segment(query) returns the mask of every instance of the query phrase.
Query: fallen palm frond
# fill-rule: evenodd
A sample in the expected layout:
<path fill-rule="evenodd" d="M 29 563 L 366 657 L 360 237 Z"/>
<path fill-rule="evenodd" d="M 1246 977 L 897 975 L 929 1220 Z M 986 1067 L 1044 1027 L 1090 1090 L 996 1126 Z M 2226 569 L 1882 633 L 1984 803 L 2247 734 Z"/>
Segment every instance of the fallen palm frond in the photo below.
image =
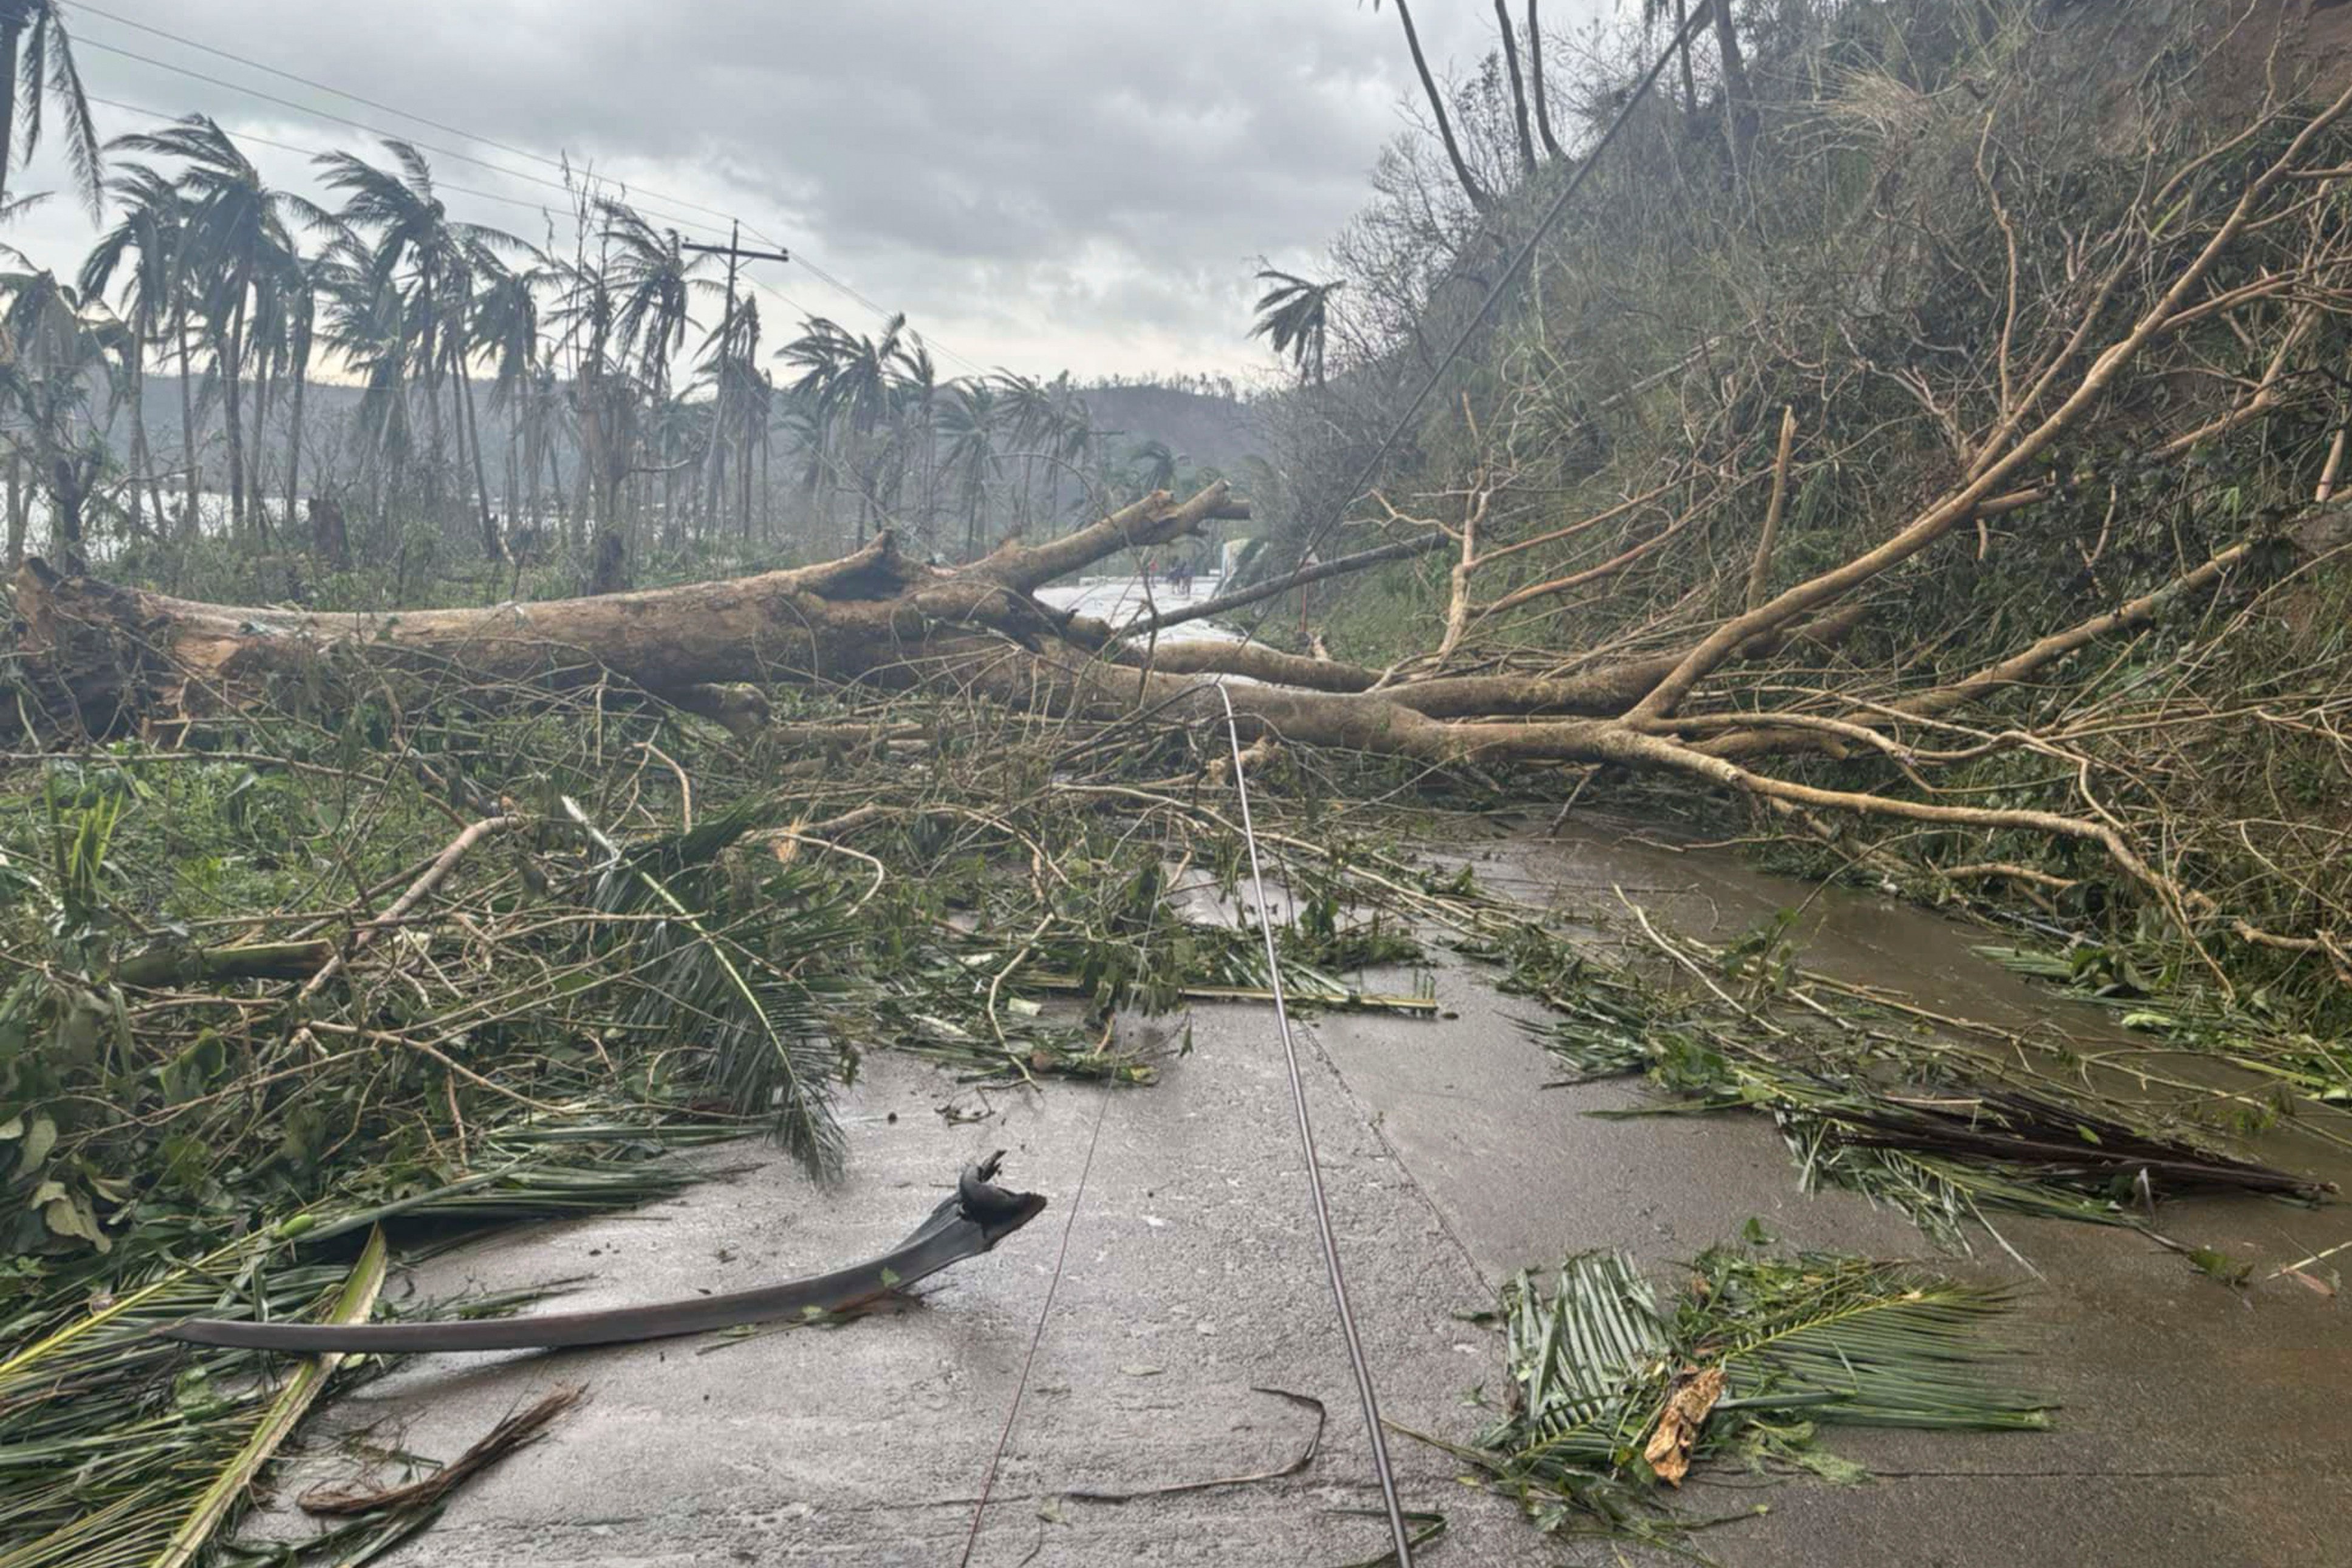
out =
<path fill-rule="evenodd" d="M 1596 1111 L 1605 1116 L 1748 1109 L 1769 1114 L 1798 1161 L 1805 1186 L 1841 1186 L 1900 1207 L 1942 1245 L 1964 1246 L 1971 1222 L 1990 1228 L 1988 1208 L 2102 1223 L 2137 1223 L 2157 1200 L 2185 1192 L 2233 1191 L 2312 1200 L 2329 1191 L 2326 1184 L 2233 1155 L 2175 1130 L 2134 1124 L 2124 1106 L 2083 1086 L 2042 1076 L 2030 1089 L 2007 1082 L 1992 1060 L 1930 1040 L 1869 1027 L 1874 1009 L 1857 1004 L 1842 1014 L 1775 1006 L 1775 990 L 1798 975 L 1792 955 L 1759 966 L 1757 942 L 1716 952 L 1664 936 L 1642 919 L 1643 935 L 1701 984 L 1684 996 L 1587 956 L 1540 967 L 1517 988 L 1541 995 L 1555 1015 L 1528 1026 L 1580 1081 L 1641 1073 L 1672 1098 L 1655 1111 Z"/>
<path fill-rule="evenodd" d="M 1964 1245 L 1970 1222 L 1988 1224 L 1987 1208 L 2102 1223 L 2131 1223 L 2136 1209 L 2164 1196 L 2221 1189 L 2316 1199 L 2324 1184 L 2122 1122 L 2114 1107 L 1955 1081 L 1948 1062 L 1832 1061 L 1815 1056 L 1810 1067 L 1783 1059 L 1810 1048 L 1785 1039 L 1768 1051 L 1692 1019 L 1668 1015 L 1634 1040 L 1612 1020 L 1597 1030 L 1587 1017 L 1535 1025 L 1553 1052 L 1582 1079 L 1641 1072 L 1675 1098 L 1660 1109 L 1683 1112 L 1760 1111 L 1771 1117 L 1798 1161 L 1803 1185 L 1843 1186 L 1902 1208 L 1942 1244 Z M 1908 1070 L 1910 1081 L 1888 1084 L 1878 1078 Z M 1619 1117 L 1657 1113 L 1601 1111 L 1594 1114 Z"/>
<path fill-rule="evenodd" d="M 251 1357 L 212 1357 L 185 1367 L 173 1348 L 145 1337 L 146 1326 L 185 1306 L 252 1288 L 294 1312 L 310 1305 L 322 1279 L 342 1281 L 326 1312 L 331 1322 L 361 1321 L 370 1314 L 384 1275 L 386 1250 L 378 1234 L 347 1274 L 318 1268 L 290 1269 L 273 1281 L 258 1268 L 268 1245 L 229 1249 L 141 1291 L 121 1307 L 66 1327 L 0 1364 L 0 1540 L 10 1543 L 0 1558 L 10 1568 L 177 1568 L 194 1558 L 242 1503 L 246 1490 L 337 1371 L 341 1356 L 306 1361 L 280 1388 Z"/>
<path fill-rule="evenodd" d="M 305 1360 L 268 1406 L 243 1446 L 205 1488 L 184 1520 L 174 1530 L 165 1549 L 153 1559 L 153 1568 L 183 1568 L 202 1551 L 317 1398 L 344 1358 L 341 1354 L 328 1353 Z M 371 1315 L 385 1275 L 386 1249 L 382 1231 L 373 1231 L 344 1285 L 322 1316 L 326 1322 L 342 1324 L 363 1322 Z M 120 1556 L 129 1544 L 121 1536 L 109 1542 L 107 1551 Z"/>
<path fill-rule="evenodd" d="M 2081 943 L 2060 955 L 2006 945 L 1979 946 L 1974 951 L 2016 974 L 2062 987 L 2070 997 L 2112 1012 L 2124 1028 L 2265 1076 L 2316 1103 L 2341 1105 L 2352 1103 L 2352 1059 L 2336 1038 L 2324 1038 L 2300 1027 L 2266 990 L 2222 998 L 2200 985 L 2161 982 L 2142 973 L 2128 956 L 2099 944 Z"/>
<path fill-rule="evenodd" d="M 1678 1483 L 1688 1464 L 1730 1455 L 1822 1468 L 1812 1429 L 1826 1423 L 2012 1431 L 2046 1427 L 2048 1398 L 1991 1380 L 1982 1328 L 2011 1303 L 2004 1290 L 1955 1284 L 1912 1268 L 1817 1252 L 1780 1260 L 1720 1248 L 1699 1257 L 1671 1306 L 1663 1309 L 1628 1257 L 1612 1252 L 1570 1256 L 1546 1286 L 1528 1271 L 1505 1285 L 1500 1306 L 1509 1398 L 1504 1416 L 1467 1446 L 1444 1445 L 1475 1464 L 1546 1530 L 1567 1530 L 1580 1521 L 1662 1543 L 1688 1527 L 1663 1505 L 1655 1483 Z"/>
<path fill-rule="evenodd" d="M 625 915 L 658 909 L 670 918 L 622 925 L 616 940 L 592 927 L 609 972 L 630 994 L 620 1016 L 623 1026 L 646 1030 L 694 1029 L 710 1056 L 709 1074 L 740 1113 L 769 1115 L 782 1145 L 821 1179 L 838 1176 L 843 1156 L 842 1133 L 831 1109 L 830 1092 L 844 1071 L 828 1014 L 851 987 L 810 973 L 853 935 L 824 890 L 803 871 L 780 862 L 765 872 L 760 895 L 770 909 L 804 909 L 803 919 L 742 922 L 740 929 L 713 929 L 680 895 L 712 905 L 718 858 L 759 821 L 760 802 L 748 800 L 677 834 L 625 852 L 597 829 L 568 796 L 562 806 L 609 857 L 598 871 L 590 902 L 604 913 Z"/>
<path fill-rule="evenodd" d="M 348 1276 L 344 1266 L 306 1260 L 302 1249 L 396 1218 L 531 1221 L 629 1207 L 677 1192 L 690 1175 L 645 1165 L 645 1155 L 667 1146 L 662 1128 L 632 1128 L 628 1147 L 615 1148 L 620 1128 L 582 1126 L 593 1141 L 553 1142 L 535 1164 L 510 1163 L 482 1176 L 366 1209 L 307 1211 L 90 1304 L 86 1299 L 0 1324 L 0 1341 L 22 1346 L 0 1362 L 0 1563 L 9 1568 L 59 1568 L 85 1563 L 145 1564 L 254 1430 L 270 1400 L 276 1359 L 257 1353 L 174 1345 L 153 1337 L 152 1329 L 194 1315 L 294 1319 Z M 446 1304 L 436 1314 L 481 1315 L 523 1306 L 537 1291 Z M 132 1543 L 110 1556 L 117 1538 Z M 337 1384 L 356 1374 L 346 1364 Z"/>

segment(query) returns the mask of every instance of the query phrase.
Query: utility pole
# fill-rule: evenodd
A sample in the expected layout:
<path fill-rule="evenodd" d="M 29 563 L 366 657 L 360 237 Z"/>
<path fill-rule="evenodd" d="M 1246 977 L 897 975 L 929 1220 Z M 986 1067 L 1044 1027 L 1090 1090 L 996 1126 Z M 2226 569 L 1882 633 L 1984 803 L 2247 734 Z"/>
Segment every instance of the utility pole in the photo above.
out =
<path fill-rule="evenodd" d="M 725 313 L 721 324 L 722 334 L 733 326 L 739 263 L 749 258 L 790 262 L 788 251 L 747 250 L 740 246 L 740 221 L 730 221 L 730 241 L 724 246 L 679 240 L 681 250 L 726 256 L 728 259 Z M 719 478 L 724 469 L 719 429 L 726 385 L 723 337 L 720 372 L 714 394 L 711 426 L 705 464 L 705 527 L 716 525 Z"/>

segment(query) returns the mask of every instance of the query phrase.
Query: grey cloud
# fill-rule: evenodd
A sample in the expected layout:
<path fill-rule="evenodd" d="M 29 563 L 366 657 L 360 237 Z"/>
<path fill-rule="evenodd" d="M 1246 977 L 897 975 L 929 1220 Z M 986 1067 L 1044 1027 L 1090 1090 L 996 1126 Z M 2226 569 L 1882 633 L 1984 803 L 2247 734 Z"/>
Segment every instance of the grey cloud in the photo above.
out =
<path fill-rule="evenodd" d="M 1414 83 L 1393 15 L 1344 0 L 1013 0 L 993 5 L 897 0 L 445 0 L 364 5 L 290 0 L 109 0 L 106 8 L 528 150 L 565 149 L 635 186 L 735 213 L 975 360 L 1030 369 L 1244 368 L 1266 362 L 1244 339 L 1250 256 L 1308 261 L 1365 196 L 1365 176 Z M 356 145 L 361 136 L 90 48 L 82 62 L 91 91 L 174 112 L 199 108 L 239 128 L 308 145 Z M 77 35 L 245 81 L 544 175 L 546 169 L 245 70 L 82 12 Z M 1475 0 L 1423 0 L 1415 14 L 1432 51 L 1465 71 L 1490 42 L 1492 12 Z M 88 235 L 60 200 L 7 236 L 45 261 L 69 262 Z M 795 267 L 770 279 L 802 303 L 870 330 L 872 317 Z M 434 162 L 446 182 L 560 205 L 559 194 L 445 158 Z M 530 213 L 452 195 L 452 208 L 540 237 Z M 63 185 L 52 168 L 15 177 L 12 190 Z M 264 157 L 271 176 L 301 183 L 299 159 Z M 1561 31 L 1594 0 L 1556 0 Z M 101 110 L 109 131 L 132 122 Z"/>

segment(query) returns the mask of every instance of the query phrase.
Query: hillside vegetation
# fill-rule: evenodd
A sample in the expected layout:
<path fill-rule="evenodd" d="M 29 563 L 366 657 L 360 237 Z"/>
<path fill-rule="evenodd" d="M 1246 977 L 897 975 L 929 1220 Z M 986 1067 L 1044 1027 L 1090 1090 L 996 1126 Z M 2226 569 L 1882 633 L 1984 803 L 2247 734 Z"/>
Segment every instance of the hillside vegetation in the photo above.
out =
<path fill-rule="evenodd" d="M 2341 1026 L 2352 981 L 2352 751 L 2343 734 L 2352 706 L 2352 519 L 2343 510 L 2348 271 L 2342 14 L 2275 5 L 1785 0 L 1738 7 L 1743 83 L 1728 86 L 1709 29 L 1635 108 L 1487 327 L 1443 376 L 1360 502 L 1348 484 L 1672 31 L 1610 33 L 1551 61 L 1552 95 L 1581 129 L 1565 157 L 1522 162 L 1507 77 L 1492 66 L 1446 99 L 1476 196 L 1423 139 L 1402 141 L 1382 167 L 1382 196 L 1334 244 L 1321 374 L 1288 398 L 1276 440 L 1285 486 L 1255 499 L 1295 558 L 1417 538 L 1433 549 L 1308 602 L 1331 653 L 1401 680 L 1475 673 L 1575 681 L 1652 659 L 1671 674 L 1633 711 L 1686 753 L 1775 769 L 1754 830 L 1807 867 L 1975 904 L 2092 944 L 2089 967 L 2123 963 L 2272 1008 L 2289 991 Z M 1638 781 L 1659 758 L 1582 759 L 1552 788 L 1558 798 L 1688 811 L 1691 791 Z M 1263 633 L 1297 637 L 1287 612 Z"/>

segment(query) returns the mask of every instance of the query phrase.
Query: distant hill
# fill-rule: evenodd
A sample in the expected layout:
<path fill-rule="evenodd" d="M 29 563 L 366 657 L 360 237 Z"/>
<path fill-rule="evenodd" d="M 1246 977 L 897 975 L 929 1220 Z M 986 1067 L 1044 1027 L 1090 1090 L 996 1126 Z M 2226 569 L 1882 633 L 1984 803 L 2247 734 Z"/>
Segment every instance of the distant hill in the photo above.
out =
<path fill-rule="evenodd" d="M 1255 410 L 1234 397 L 1155 385 L 1097 385 L 1080 389 L 1097 427 L 1120 434 L 1110 443 L 1114 455 L 1122 455 L 1129 447 L 1154 438 L 1195 465 L 1213 467 L 1230 476 L 1242 458 L 1265 451 L 1264 434 Z"/>

